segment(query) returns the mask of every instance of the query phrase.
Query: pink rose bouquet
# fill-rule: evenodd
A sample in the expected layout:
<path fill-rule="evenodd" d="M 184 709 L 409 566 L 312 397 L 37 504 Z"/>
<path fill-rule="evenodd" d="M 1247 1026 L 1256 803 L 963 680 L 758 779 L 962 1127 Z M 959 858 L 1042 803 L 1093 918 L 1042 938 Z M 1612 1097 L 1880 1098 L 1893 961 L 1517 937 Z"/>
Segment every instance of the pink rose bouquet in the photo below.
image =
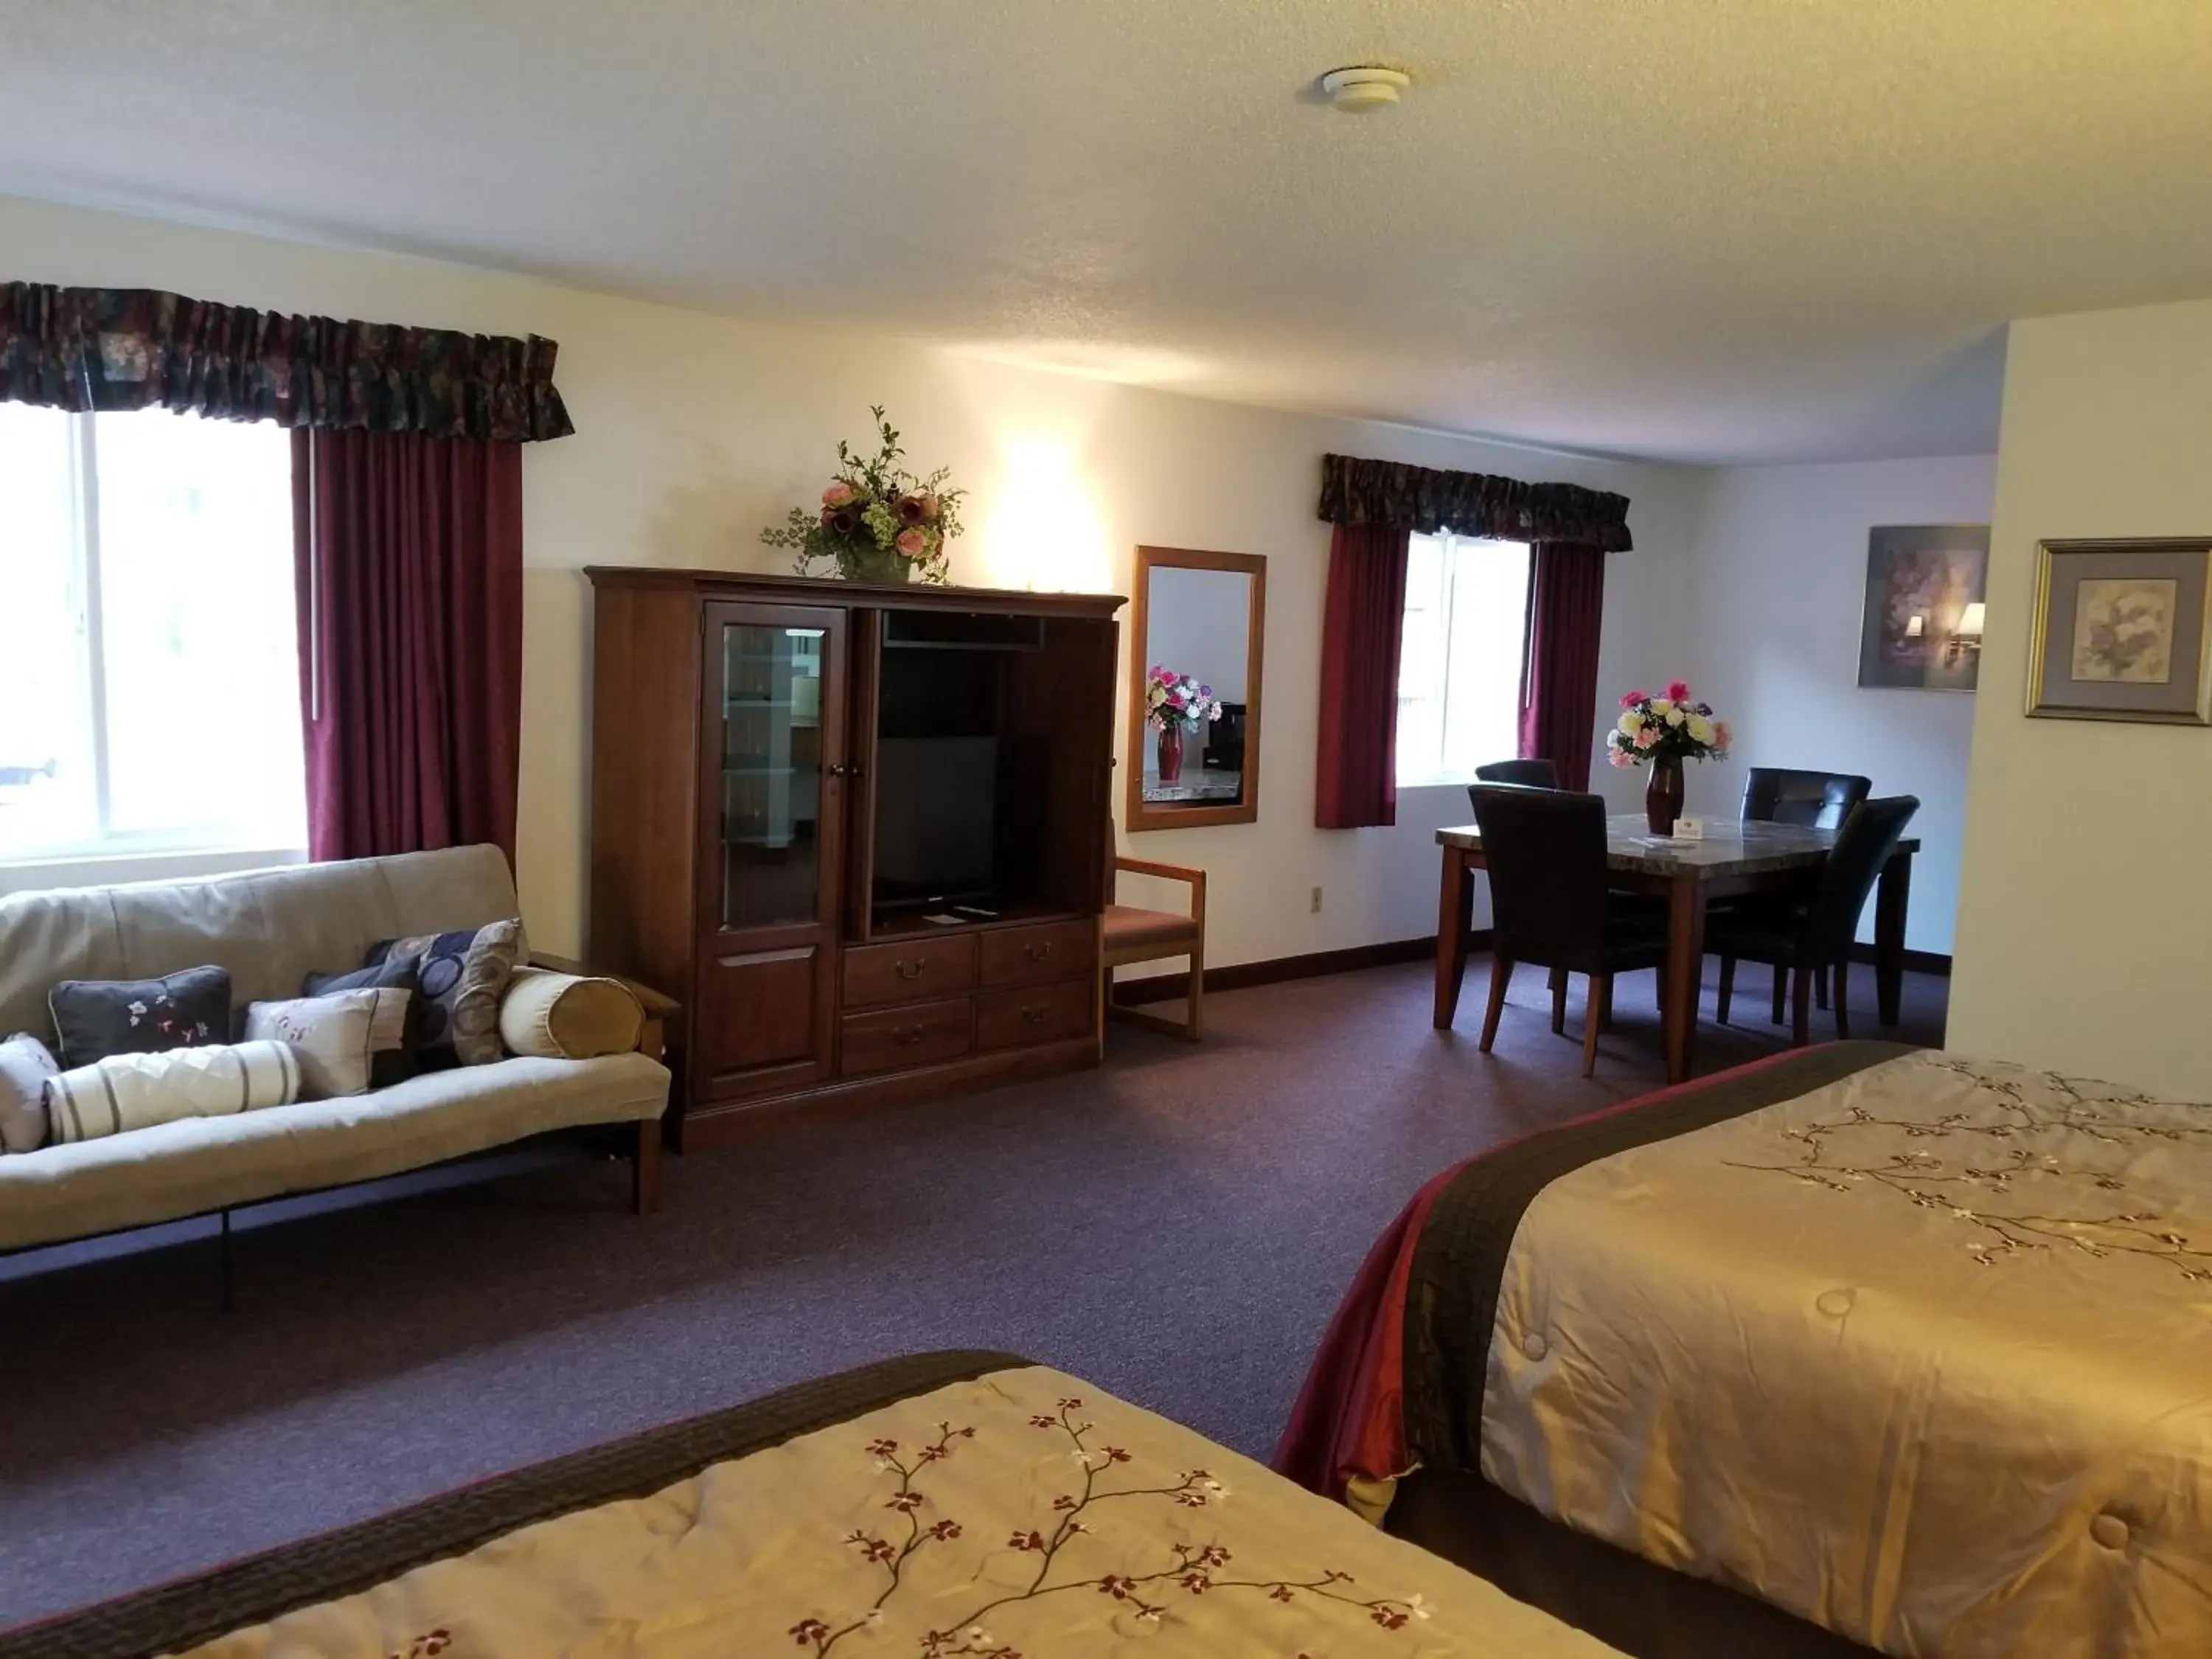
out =
<path fill-rule="evenodd" d="M 1617 768 L 1629 768 L 1649 759 L 1725 758 L 1733 737 L 1727 721 L 1716 719 L 1710 703 L 1693 700 L 1689 685 L 1680 679 L 1669 682 L 1658 696 L 1644 690 L 1632 690 L 1620 698 L 1620 715 L 1607 740 L 1609 763 Z"/>

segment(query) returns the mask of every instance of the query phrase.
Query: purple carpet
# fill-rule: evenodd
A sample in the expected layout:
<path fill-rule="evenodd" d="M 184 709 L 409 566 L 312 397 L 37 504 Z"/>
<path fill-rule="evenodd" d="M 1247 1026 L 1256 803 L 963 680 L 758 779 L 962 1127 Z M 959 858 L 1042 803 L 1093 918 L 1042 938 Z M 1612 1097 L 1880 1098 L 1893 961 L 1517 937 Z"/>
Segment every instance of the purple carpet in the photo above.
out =
<path fill-rule="evenodd" d="M 1594 1082 L 1578 1078 L 1579 1044 L 1550 1034 L 1543 975 L 1522 975 L 1494 1055 L 1475 1052 L 1485 964 L 1476 961 L 1455 1033 L 1431 1031 L 1427 968 L 1387 969 L 1214 996 L 1200 1048 L 1116 1025 L 1103 1071 L 930 1104 L 785 1117 L 738 1148 L 666 1160 L 662 1213 L 631 1218 L 623 1165 L 562 1154 L 529 1158 L 489 1180 L 479 1169 L 372 1202 L 319 1200 L 247 1213 L 236 1243 L 238 1310 L 219 1312 L 211 1223 L 0 1263 L 0 1626 L 108 1596 L 381 1510 L 452 1486 L 875 1358 L 935 1346 L 1007 1348 L 1057 1365 L 1260 1458 L 1267 1455 L 1322 1327 L 1371 1239 L 1426 1176 L 1488 1144 L 1656 1085 L 1661 1066 L 1650 975 L 1625 979 Z M 1779 1047 L 1753 969 L 1732 1030 L 1703 1024 L 1700 1069 L 1717 1069 Z M 1904 1039 L 1940 1041 L 1945 982 L 1908 975 Z M 1861 1005 L 1856 1033 L 1884 1036 Z"/>

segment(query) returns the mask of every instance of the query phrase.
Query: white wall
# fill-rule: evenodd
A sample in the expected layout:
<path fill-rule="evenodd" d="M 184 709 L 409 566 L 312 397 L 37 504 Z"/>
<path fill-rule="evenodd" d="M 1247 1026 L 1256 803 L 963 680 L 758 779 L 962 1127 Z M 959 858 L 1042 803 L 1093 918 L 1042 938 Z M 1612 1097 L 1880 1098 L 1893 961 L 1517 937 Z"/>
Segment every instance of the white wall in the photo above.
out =
<path fill-rule="evenodd" d="M 2035 544 L 2047 538 L 2212 534 L 2212 406 L 2205 374 L 2212 361 L 2212 301 L 2026 320 L 2011 328 L 1997 473 L 1984 682 L 1977 714 L 1949 1044 L 1967 1052 L 2002 1056 L 2198 1099 L 2212 1098 L 2212 1058 L 2204 1030 L 2208 985 L 2212 987 L 2212 909 L 2206 852 L 2212 820 L 2212 730 L 2027 718 L 2024 714 Z"/>
<path fill-rule="evenodd" d="M 1599 487 L 1627 494 L 1638 551 L 1611 559 L 1601 674 L 1607 689 L 1665 672 L 1678 643 L 1683 556 L 1696 474 L 1684 469 L 1565 456 L 1380 425 L 1270 412 L 1016 368 L 857 332 L 732 320 L 433 263 L 322 249 L 0 198 L 0 246 L 9 278 L 65 283 L 163 287 L 231 303 L 557 338 L 560 384 L 579 434 L 527 452 L 524 753 L 517 872 L 532 934 L 551 950 L 577 949 L 585 925 L 588 617 L 587 563 L 637 563 L 753 569 L 785 568 L 756 532 L 818 491 L 838 437 L 866 438 L 869 404 L 886 404 L 921 471 L 945 462 L 975 491 L 951 568 L 961 583 L 1127 591 L 1137 543 L 1263 554 L 1270 559 L 1261 817 L 1255 825 L 1150 833 L 1133 839 L 1146 855 L 1210 868 L 1212 957 L 1225 963 L 1419 936 L 1434 929 L 1437 865 L 1429 831 L 1468 816 L 1460 790 L 1412 791 L 1395 830 L 1321 831 L 1311 824 L 1317 668 L 1328 530 L 1314 518 L 1321 453 L 1332 450 Z M 1601 785 L 1632 806 L 1638 781 L 1599 769 Z M 1327 891 L 1322 915 L 1308 913 L 1313 885 Z"/>
<path fill-rule="evenodd" d="M 1688 768 L 1688 811 L 1726 818 L 1736 813 L 1747 768 L 1759 764 L 1864 774 L 1878 794 L 1913 793 L 1923 802 L 1911 830 L 1924 844 L 1915 862 L 1907 939 L 1911 949 L 1951 953 L 1964 834 L 1967 766 L 1977 697 L 1962 693 L 1859 688 L 1856 682 L 1869 532 L 1874 526 L 1988 522 L 1996 458 L 1981 456 L 1866 464 L 1729 468 L 1708 475 L 1694 524 L 1685 677 L 1732 724 L 1736 742 L 1729 760 Z M 1871 938 L 1871 905 L 1862 930 Z"/>

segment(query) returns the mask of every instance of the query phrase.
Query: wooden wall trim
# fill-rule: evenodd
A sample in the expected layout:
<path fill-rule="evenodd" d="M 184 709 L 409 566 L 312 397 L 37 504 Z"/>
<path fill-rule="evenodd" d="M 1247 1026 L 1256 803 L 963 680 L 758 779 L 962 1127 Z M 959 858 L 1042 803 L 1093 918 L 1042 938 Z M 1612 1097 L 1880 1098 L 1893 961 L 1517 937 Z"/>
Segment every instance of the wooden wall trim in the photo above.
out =
<path fill-rule="evenodd" d="M 1434 958 L 1437 939 L 1430 936 L 1237 964 L 1210 966 L 1205 970 L 1204 988 L 1207 994 Z M 1115 1003 L 1124 1006 L 1183 998 L 1188 986 L 1188 971 L 1179 971 L 1115 983 Z M 1487 929 L 1472 934 L 1471 950 L 1487 949 L 1490 936 Z"/>
<path fill-rule="evenodd" d="M 1431 936 L 1206 969 L 1204 988 L 1208 994 L 1434 958 L 1437 940 Z M 1188 975 L 1182 971 L 1115 982 L 1115 1001 L 1122 1006 L 1180 999 L 1186 995 Z M 1949 977 L 1953 958 L 1939 953 L 1907 951 L 1903 962 L 1906 970 Z M 1490 930 L 1478 929 L 1470 933 L 1470 954 L 1488 950 Z M 1867 943 L 1854 946 L 1854 961 L 1870 963 L 1875 960 L 1875 948 Z"/>

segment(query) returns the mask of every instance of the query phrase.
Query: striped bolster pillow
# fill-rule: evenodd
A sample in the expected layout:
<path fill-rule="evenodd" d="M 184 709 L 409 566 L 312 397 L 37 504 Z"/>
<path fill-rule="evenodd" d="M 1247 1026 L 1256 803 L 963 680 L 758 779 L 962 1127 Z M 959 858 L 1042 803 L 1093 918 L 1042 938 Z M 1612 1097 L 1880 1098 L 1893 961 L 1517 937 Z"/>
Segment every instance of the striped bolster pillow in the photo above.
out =
<path fill-rule="evenodd" d="M 290 1048 L 282 1042 L 258 1041 L 236 1044 L 179 1048 L 158 1052 L 116 1054 L 48 1079 L 44 1094 L 51 1132 L 49 1144 L 64 1144 L 108 1136 L 187 1117 L 227 1115 L 292 1103 L 299 1096 L 301 1073 Z"/>

